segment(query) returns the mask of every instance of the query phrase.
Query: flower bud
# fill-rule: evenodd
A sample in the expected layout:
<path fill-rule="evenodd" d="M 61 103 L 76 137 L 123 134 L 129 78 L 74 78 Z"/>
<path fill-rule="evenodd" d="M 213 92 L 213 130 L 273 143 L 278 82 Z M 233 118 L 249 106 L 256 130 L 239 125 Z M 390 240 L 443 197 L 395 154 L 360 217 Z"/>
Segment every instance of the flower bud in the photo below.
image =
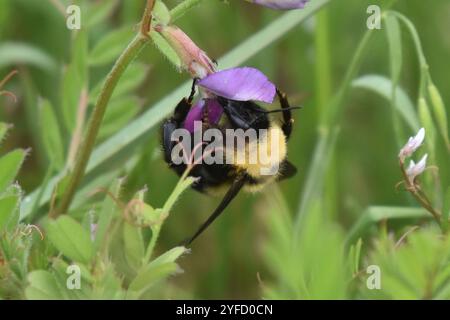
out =
<path fill-rule="evenodd" d="M 422 144 L 424 140 L 425 136 L 425 129 L 423 128 L 422 127 L 414 137 L 410 137 L 408 141 L 400 151 L 399 156 L 400 160 L 403 162 L 406 158 L 411 156 Z"/>
<path fill-rule="evenodd" d="M 193 78 L 203 78 L 206 76 L 215 72 L 215 65 L 205 52 L 198 47 L 180 28 L 172 25 L 166 26 L 159 25 L 154 28 L 158 32 L 163 36 L 180 58 L 181 62 L 183 68 L 190 73 Z"/>
<path fill-rule="evenodd" d="M 426 163 L 428 155 L 429 154 L 425 154 L 417 164 L 412 160 L 410 162 L 409 166 L 406 171 L 406 173 L 410 183 L 413 184 L 416 177 L 423 173 L 426 168 Z"/>

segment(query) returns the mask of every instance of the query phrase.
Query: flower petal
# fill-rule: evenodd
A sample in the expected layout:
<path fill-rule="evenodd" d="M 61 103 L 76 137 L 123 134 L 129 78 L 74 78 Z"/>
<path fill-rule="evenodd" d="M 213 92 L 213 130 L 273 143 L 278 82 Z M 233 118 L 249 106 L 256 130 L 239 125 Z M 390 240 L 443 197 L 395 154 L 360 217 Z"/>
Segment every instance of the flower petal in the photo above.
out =
<path fill-rule="evenodd" d="M 217 95 L 228 99 L 242 101 L 256 100 L 268 103 L 272 103 L 276 93 L 276 87 L 262 72 L 254 68 L 246 67 L 240 67 L 219 71 L 208 76 L 202 79 L 198 82 L 198 85 Z"/>
<path fill-rule="evenodd" d="M 189 132 L 194 133 L 194 121 L 202 121 L 203 115 L 202 117 L 203 110 L 206 106 L 208 114 L 208 121 L 212 124 L 217 124 L 222 116 L 223 109 L 219 103 L 216 99 L 202 99 L 193 106 L 190 110 L 185 120 L 184 124 L 184 128 L 188 130 Z"/>
<path fill-rule="evenodd" d="M 309 0 L 255 0 L 251 1 L 251 2 L 274 9 L 284 10 L 297 9 L 302 9 Z"/>
<path fill-rule="evenodd" d="M 204 100 L 201 100 L 195 104 L 189 111 L 184 123 L 184 128 L 188 130 L 190 133 L 194 132 L 194 122 L 197 121 L 201 121 L 202 117 L 202 112 L 204 104 Z"/>
<path fill-rule="evenodd" d="M 217 124 L 219 121 L 221 117 L 223 112 L 223 108 L 222 107 L 216 99 L 207 99 L 206 102 L 206 106 L 208 109 L 208 119 L 211 124 Z"/>

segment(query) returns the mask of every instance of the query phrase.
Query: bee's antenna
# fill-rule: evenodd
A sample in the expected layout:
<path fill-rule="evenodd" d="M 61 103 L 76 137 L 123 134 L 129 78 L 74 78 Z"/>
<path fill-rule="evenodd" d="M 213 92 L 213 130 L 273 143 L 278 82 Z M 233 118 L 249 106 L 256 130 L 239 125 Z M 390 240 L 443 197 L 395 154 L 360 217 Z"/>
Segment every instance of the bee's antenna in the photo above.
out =
<path fill-rule="evenodd" d="M 290 110 L 302 109 L 303 107 L 302 106 L 298 107 L 293 107 L 283 108 L 271 110 L 260 111 L 266 114 L 272 113 L 281 112 L 285 111 Z"/>

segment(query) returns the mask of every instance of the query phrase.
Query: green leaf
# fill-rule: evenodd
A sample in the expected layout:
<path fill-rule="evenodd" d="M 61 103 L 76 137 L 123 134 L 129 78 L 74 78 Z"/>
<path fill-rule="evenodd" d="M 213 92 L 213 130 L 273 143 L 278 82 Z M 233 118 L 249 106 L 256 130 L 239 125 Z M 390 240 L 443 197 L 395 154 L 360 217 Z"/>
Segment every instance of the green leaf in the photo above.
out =
<path fill-rule="evenodd" d="M 50 272 L 42 270 L 38 270 L 32 272 L 28 274 L 27 278 L 29 282 L 29 286 L 26 288 L 25 293 L 26 298 L 32 300 L 47 300 L 60 299 L 63 297 L 59 291 L 57 283 L 54 277 Z"/>
<path fill-rule="evenodd" d="M 182 246 L 176 246 L 178 247 L 173 248 L 166 252 L 161 255 L 152 261 L 150 264 L 163 264 L 165 263 L 174 262 L 184 254 L 188 253 L 189 251 L 190 250 Z"/>
<path fill-rule="evenodd" d="M 141 229 L 126 222 L 123 225 L 123 237 L 125 248 L 125 254 L 128 263 L 134 270 L 138 270 L 142 264 L 145 251 L 144 243 L 141 231 Z"/>
<path fill-rule="evenodd" d="M 17 225 L 19 220 L 19 210 L 18 212 L 19 202 L 20 198 L 19 195 L 12 195 L 0 199 L 0 232 L 5 228 L 11 229 Z"/>
<path fill-rule="evenodd" d="M 176 273 L 181 272 L 177 264 L 173 262 L 169 262 L 171 263 L 166 263 L 158 265 L 148 265 L 143 271 L 139 273 L 129 286 L 129 290 L 136 291 L 142 291 L 147 289 L 153 285 L 157 282 L 163 280 L 169 276 Z"/>
<path fill-rule="evenodd" d="M 19 149 L 12 151 L 0 158 L 0 194 L 2 194 L 5 190 L 14 180 L 24 160 L 27 153 L 25 150 Z"/>
<path fill-rule="evenodd" d="M 142 83 L 146 76 L 146 66 L 140 63 L 134 63 L 128 67 L 122 76 L 116 87 L 112 96 L 112 100 L 118 98 L 134 90 Z M 94 105 L 98 97 L 104 84 L 104 80 L 102 80 L 93 88 L 89 95 L 89 102 Z"/>
<path fill-rule="evenodd" d="M 56 64 L 54 60 L 48 55 L 40 49 L 25 43 L 9 42 L 5 42 L 2 44 L 0 44 L 0 69 L 7 66 L 16 65 L 21 65 L 25 64 L 38 67 L 45 70 L 50 72 L 56 69 Z"/>
<path fill-rule="evenodd" d="M 349 261 L 351 264 L 351 269 L 354 276 L 357 275 L 360 269 L 360 260 L 362 244 L 362 240 L 360 237 L 356 243 L 356 244 L 350 246 L 349 253 Z"/>
<path fill-rule="evenodd" d="M 377 75 L 365 75 L 353 81 L 352 86 L 356 88 L 360 88 L 369 90 L 374 92 L 378 94 L 388 100 L 390 100 L 392 96 L 391 94 L 392 90 L 392 82 L 387 78 L 383 76 Z M 419 121 L 416 114 L 415 109 L 410 99 L 403 89 L 397 87 L 396 101 L 395 106 L 397 110 L 402 117 L 412 130 L 412 131 L 416 131 L 420 128 Z"/>
<path fill-rule="evenodd" d="M 180 256 L 188 251 L 185 247 L 175 247 L 160 256 L 154 260 L 139 272 L 135 279 L 132 282 L 129 287 L 129 289 L 135 291 L 139 291 L 147 289 L 158 281 L 160 281 L 173 274 L 180 272 L 181 270 L 175 262 Z"/>
<path fill-rule="evenodd" d="M 74 39 L 72 62 L 76 67 L 78 71 L 79 78 L 81 83 L 86 87 L 88 82 L 88 34 L 86 30 L 82 30 L 77 32 L 75 40 Z"/>
<path fill-rule="evenodd" d="M 445 230 L 448 230 L 449 225 L 450 211 L 450 186 L 448 186 L 446 192 L 445 191 L 443 202 L 444 202 L 442 214 L 442 220 L 443 226 Z"/>
<path fill-rule="evenodd" d="M 424 143 L 431 154 L 430 158 L 434 159 L 435 149 L 436 133 L 433 119 L 431 113 L 430 108 L 425 98 L 420 97 L 418 103 L 418 112 L 421 125 L 425 128 L 426 133 L 427 137 Z"/>
<path fill-rule="evenodd" d="M 363 298 L 368 299 L 449 299 L 450 273 L 449 264 L 450 258 L 450 238 L 447 237 L 443 238 L 437 228 L 423 228 L 407 234 L 407 240 L 399 242 L 391 237 L 375 242 L 375 249 L 370 255 L 367 260 L 370 265 L 377 265 L 382 271 L 382 290 L 368 290 L 362 285 Z"/>
<path fill-rule="evenodd" d="M 76 124 L 76 117 L 82 90 L 84 85 L 79 72 L 78 66 L 73 63 L 67 67 L 62 80 L 62 94 L 61 98 L 62 104 L 62 113 L 65 126 L 71 134 L 75 128 Z"/>
<path fill-rule="evenodd" d="M 77 33 L 73 43 L 72 55 L 70 64 L 67 67 L 64 73 L 62 81 L 62 94 L 61 98 L 62 104 L 62 113 L 65 126 L 70 133 L 72 133 L 76 126 L 78 110 L 80 106 L 80 100 L 88 85 L 88 67 L 87 63 L 88 45 L 88 37 L 86 31 L 81 31 Z"/>
<path fill-rule="evenodd" d="M 80 262 L 87 264 L 91 261 L 94 253 L 93 246 L 89 234 L 76 220 L 66 215 L 58 218 L 57 220 L 53 220 L 48 223 L 47 230 L 48 236 L 50 240 L 56 248 L 73 261 Z"/>
<path fill-rule="evenodd" d="M 393 88 L 397 87 L 402 67 L 402 50 L 401 33 L 400 26 L 398 20 L 395 16 L 388 14 L 385 19 L 386 25 L 386 32 L 389 44 L 389 49 L 391 72 L 391 77 L 393 84 Z"/>
<path fill-rule="evenodd" d="M 164 2 L 160 0 L 156 0 L 152 13 L 154 18 L 161 24 L 166 25 L 170 23 L 170 21 L 171 17 L 170 12 Z"/>
<path fill-rule="evenodd" d="M 122 28 L 111 32 L 102 38 L 101 39 L 92 50 L 89 55 L 89 65 L 94 66 L 104 65 L 112 62 L 116 60 L 121 53 L 127 46 L 134 33 L 132 27 L 126 26 Z"/>
<path fill-rule="evenodd" d="M 105 238 L 110 227 L 112 222 L 113 218 L 117 216 L 120 210 L 115 200 L 120 198 L 120 193 L 122 185 L 124 181 L 123 179 L 116 179 L 115 181 L 109 190 L 115 199 L 106 194 L 104 201 L 102 203 L 99 215 L 99 221 L 98 219 L 96 234 L 94 242 L 94 246 L 97 251 L 105 242 Z"/>
<path fill-rule="evenodd" d="M 279 188 L 275 187 L 270 190 L 270 197 L 266 197 L 267 203 L 263 208 L 267 217 L 266 221 L 269 239 L 264 245 L 264 258 L 275 280 L 271 283 L 264 284 L 264 297 L 271 299 L 275 298 L 282 299 L 345 299 L 347 295 L 347 287 L 352 275 L 350 270 L 344 260 L 343 244 L 343 233 L 338 226 L 330 222 L 321 210 L 321 204 L 320 200 L 315 201 L 309 208 L 309 213 L 303 217 L 300 232 L 296 232 L 296 227 L 292 222 L 291 215 Z"/>
<path fill-rule="evenodd" d="M 150 33 L 151 39 L 152 37 L 153 42 L 158 49 L 177 69 L 181 69 L 181 61 L 178 55 L 177 54 L 167 41 L 157 32 L 153 30 Z"/>
<path fill-rule="evenodd" d="M 431 101 L 431 105 L 440 133 L 444 140 L 450 148 L 450 140 L 448 134 L 448 129 L 447 114 L 446 109 L 441 95 L 437 87 L 433 84 L 428 85 L 428 93 L 430 97 Z"/>
<path fill-rule="evenodd" d="M 162 211 L 167 213 L 171 211 L 175 203 L 179 198 L 183 192 L 190 188 L 190 186 L 198 179 L 191 177 L 186 177 L 185 179 L 180 181 L 172 192 L 168 199 L 166 201 L 162 209 Z"/>
<path fill-rule="evenodd" d="M 118 98 L 111 101 L 108 107 L 100 129 L 99 135 L 99 139 L 107 138 L 114 133 L 119 130 L 124 126 L 138 114 L 139 110 L 139 102 L 137 98 L 133 97 L 126 96 L 124 97 Z"/>
<path fill-rule="evenodd" d="M 429 213 L 424 209 L 420 208 L 408 207 L 398 207 L 376 206 L 371 206 L 366 209 L 363 213 L 360 218 L 353 226 L 347 236 L 346 242 L 347 246 L 354 242 L 358 237 L 362 236 L 367 229 L 371 226 L 383 220 L 388 219 L 414 219 L 427 218 L 431 217 Z"/>
<path fill-rule="evenodd" d="M 11 127 L 11 125 L 4 123 L 0 122 L 0 145 L 1 143 L 5 137 L 6 134 Z"/>
<path fill-rule="evenodd" d="M 43 143 L 45 150 L 50 161 L 58 169 L 62 169 L 64 165 L 64 147 L 57 119 L 54 113 L 53 107 L 48 100 L 44 100 L 41 106 L 40 111 L 40 117 L 41 131 Z"/>
<path fill-rule="evenodd" d="M 90 2 L 88 7 L 84 13 L 85 13 L 87 23 L 87 27 L 90 28 L 104 21 L 111 14 L 113 10 L 116 6 L 119 0 L 107 0 L 109 1 Z"/>

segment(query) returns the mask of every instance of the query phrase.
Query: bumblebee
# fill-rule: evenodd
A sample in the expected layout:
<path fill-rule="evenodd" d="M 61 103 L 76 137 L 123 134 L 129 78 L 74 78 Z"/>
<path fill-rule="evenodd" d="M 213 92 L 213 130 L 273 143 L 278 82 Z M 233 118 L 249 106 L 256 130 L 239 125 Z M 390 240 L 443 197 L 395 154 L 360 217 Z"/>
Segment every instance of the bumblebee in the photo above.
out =
<path fill-rule="evenodd" d="M 297 170 L 294 165 L 287 160 L 287 142 L 290 138 L 293 126 L 292 109 L 298 109 L 298 107 L 291 107 L 285 94 L 277 89 L 276 92 L 282 109 L 268 110 L 252 101 L 238 101 L 218 96 L 207 98 L 201 111 L 201 121 L 202 129 L 217 129 L 222 132 L 225 138 L 229 137 L 229 129 L 242 131 L 255 130 L 256 136 L 246 140 L 243 148 L 234 147 L 229 151 L 225 145 L 223 152 L 227 155 L 232 154 L 229 162 L 207 164 L 203 162 L 191 167 L 188 175 L 199 178 L 193 185 L 194 189 L 207 194 L 217 194 L 226 189 L 224 196 L 219 205 L 209 217 L 184 244 L 189 245 L 218 217 L 235 197 L 241 189 L 253 192 L 259 191 L 269 183 L 279 181 L 294 176 Z M 181 177 L 190 164 L 183 163 L 175 164 L 172 160 L 172 152 L 180 141 L 175 141 L 172 137 L 175 130 L 186 127 L 186 123 L 193 106 L 196 84 L 194 79 L 190 96 L 181 100 L 176 107 L 172 116 L 164 121 L 162 128 L 162 136 L 161 141 L 164 157 L 170 168 Z M 250 155 L 260 149 L 267 150 L 271 163 L 263 162 L 259 160 L 252 162 L 248 161 Z M 211 107 L 220 108 L 220 117 L 211 117 Z M 277 169 L 274 174 L 262 174 L 263 169 L 268 167 Z M 270 113 L 282 112 L 281 120 L 271 119 Z M 202 144 L 206 147 L 211 141 L 202 140 Z M 197 147 L 191 141 L 190 152 Z M 245 161 L 237 161 L 242 156 Z M 275 144 L 277 151 L 273 150 Z"/>

